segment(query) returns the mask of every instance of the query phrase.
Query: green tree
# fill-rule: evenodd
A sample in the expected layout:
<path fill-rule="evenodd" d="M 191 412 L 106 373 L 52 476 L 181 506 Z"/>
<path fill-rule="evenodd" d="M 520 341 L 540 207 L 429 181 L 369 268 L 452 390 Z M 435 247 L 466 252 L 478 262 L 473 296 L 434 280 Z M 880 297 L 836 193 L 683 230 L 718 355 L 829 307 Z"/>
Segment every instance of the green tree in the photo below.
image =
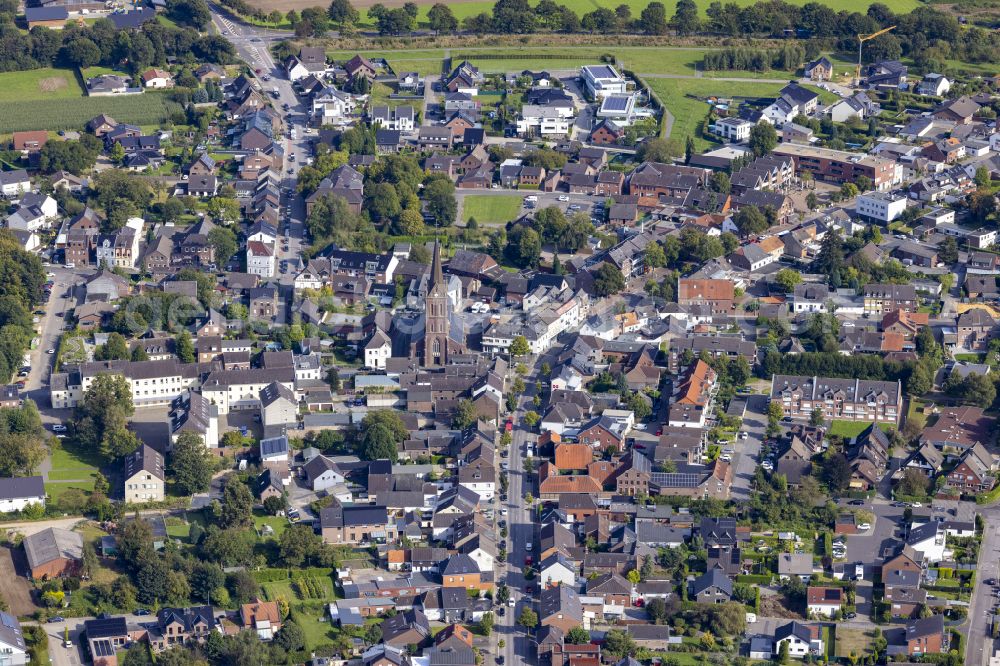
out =
<path fill-rule="evenodd" d="M 389 410 L 378 410 L 367 415 L 362 422 L 359 454 L 366 460 L 388 459 L 394 462 L 398 459 L 398 452 L 397 445 L 406 439 L 409 435 L 408 430 L 397 413 Z"/>
<path fill-rule="evenodd" d="M 206 562 L 198 562 L 193 566 L 191 574 L 189 578 L 190 582 L 191 592 L 193 596 L 207 603 L 211 601 L 212 594 L 215 590 L 223 585 L 225 581 L 225 575 L 222 569 L 217 564 Z"/>
<path fill-rule="evenodd" d="M 109 335 L 105 344 L 100 346 L 95 350 L 94 355 L 95 360 L 127 360 L 131 357 L 125 338 L 120 333 L 114 332 Z"/>
<path fill-rule="evenodd" d="M 461 430 L 463 430 L 475 424 L 477 417 L 476 409 L 474 403 L 468 399 L 463 399 L 458 402 L 453 416 L 452 427 Z"/>
<path fill-rule="evenodd" d="M 495 620 L 492 612 L 485 612 L 483 615 L 479 623 L 479 628 L 482 634 L 487 637 L 491 635 L 495 622 Z"/>
<path fill-rule="evenodd" d="M 252 511 L 254 503 L 254 498 L 248 486 L 236 478 L 231 478 L 225 485 L 219 513 L 219 523 L 224 529 L 229 528 L 244 527 L 252 524 Z"/>
<path fill-rule="evenodd" d="M 311 559 L 316 557 L 323 547 L 322 540 L 309 525 L 292 525 L 284 531 L 279 539 L 280 549 L 280 557 L 283 565 L 289 568 L 299 568 Z"/>
<path fill-rule="evenodd" d="M 527 606 L 524 606 L 518 619 L 518 624 L 519 624 L 527 629 L 532 629 L 538 625 L 538 617 L 534 610 Z"/>
<path fill-rule="evenodd" d="M 183 363 L 192 363 L 196 360 L 194 347 L 191 335 L 187 330 L 182 330 L 175 338 L 175 352 L 179 359 Z"/>
<path fill-rule="evenodd" d="M 628 655 L 634 654 L 636 647 L 635 642 L 631 636 L 623 631 L 618 629 L 611 629 L 605 636 L 605 640 L 603 652 L 616 659 L 621 659 Z"/>
<path fill-rule="evenodd" d="M 298 624 L 292 620 L 286 620 L 276 635 L 274 640 L 275 644 L 282 648 L 287 652 L 297 652 L 303 650 L 306 644 L 306 640 L 304 632 Z"/>
<path fill-rule="evenodd" d="M 770 226 L 764 214 L 755 206 L 751 205 L 740 208 L 733 220 L 742 236 L 757 235 L 767 230 Z"/>
<path fill-rule="evenodd" d="M 539 421 L 541 417 L 538 413 L 532 410 L 527 411 L 523 418 L 526 425 L 530 427 L 534 427 Z"/>
<path fill-rule="evenodd" d="M 611 296 L 620 292 L 625 286 L 625 281 L 620 270 L 608 262 L 604 262 L 594 273 L 594 291 L 596 295 L 603 297 Z"/>
<path fill-rule="evenodd" d="M 359 15 L 357 11 L 348 0 L 332 0 L 328 8 L 327 14 L 332 22 L 342 27 L 350 26 L 358 21 Z"/>
<path fill-rule="evenodd" d="M 843 491 L 849 484 L 852 472 L 846 457 L 842 453 L 836 452 L 831 449 L 828 455 L 822 464 L 821 473 L 822 480 L 826 483 L 831 492 L 836 493 Z"/>
<path fill-rule="evenodd" d="M 530 348 L 525 337 L 520 334 L 513 339 L 509 349 L 511 356 L 516 358 L 519 357 L 524 356 L 530 353 Z"/>
<path fill-rule="evenodd" d="M 171 456 L 171 467 L 178 492 L 183 495 L 189 495 L 208 491 L 215 468 L 215 460 L 200 436 L 192 432 L 185 431 L 180 434 L 173 448 Z"/>
<path fill-rule="evenodd" d="M 131 389 L 126 379 L 122 375 L 99 374 L 85 393 L 77 410 L 76 427 L 76 439 L 83 448 L 99 453 L 108 461 L 118 458 L 134 451 L 141 444 L 135 434 L 128 429 L 128 419 L 134 412 Z"/>
<path fill-rule="evenodd" d="M 801 274 L 797 270 L 789 268 L 782 268 L 774 275 L 774 281 L 783 288 L 786 293 L 792 292 L 796 286 L 802 282 Z"/>
<path fill-rule="evenodd" d="M 215 261 L 218 265 L 223 266 L 231 259 L 238 249 L 238 244 L 236 234 L 228 228 L 219 226 L 214 228 L 209 231 L 208 238 L 209 243 L 213 246 Z"/>
<path fill-rule="evenodd" d="M 641 13 L 638 22 L 639 28 L 645 33 L 653 35 L 663 35 L 667 33 L 668 26 L 666 10 L 662 2 L 654 1 L 649 3 Z"/>
<path fill-rule="evenodd" d="M 458 22 L 452 11 L 446 4 L 440 3 L 435 3 L 428 12 L 428 24 L 431 30 L 438 34 L 455 32 L 458 27 Z"/>
<path fill-rule="evenodd" d="M 573 645 L 585 645 L 590 643 L 591 639 L 590 633 L 580 625 L 571 629 L 565 636 L 565 643 Z"/>
<path fill-rule="evenodd" d="M 699 26 L 698 8 L 693 0 L 678 0 L 676 7 L 675 13 L 671 21 L 672 27 L 676 30 L 679 35 L 688 35 L 697 31 Z"/>
<path fill-rule="evenodd" d="M 755 155 L 759 157 L 763 156 L 769 153 L 776 147 L 778 140 L 777 134 L 775 128 L 770 123 L 762 122 L 754 126 L 751 130 L 748 141 L 748 145 Z"/>
<path fill-rule="evenodd" d="M 825 417 L 824 413 L 822 409 L 817 407 L 818 408 L 813 409 L 810 416 L 810 424 L 817 427 L 822 426 L 825 421 Z"/>

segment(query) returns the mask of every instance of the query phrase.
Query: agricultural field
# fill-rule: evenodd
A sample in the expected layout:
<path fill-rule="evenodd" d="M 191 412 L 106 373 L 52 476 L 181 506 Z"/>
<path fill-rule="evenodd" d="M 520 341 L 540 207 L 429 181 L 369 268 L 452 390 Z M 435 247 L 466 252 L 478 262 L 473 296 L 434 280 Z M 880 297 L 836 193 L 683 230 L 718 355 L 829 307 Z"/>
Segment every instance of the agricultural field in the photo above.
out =
<path fill-rule="evenodd" d="M 168 117 L 172 106 L 177 106 L 163 93 L 144 93 L 146 94 L 114 97 L 78 97 L 54 99 L 41 106 L 35 100 L 0 100 L 0 134 L 17 131 L 40 130 L 82 129 L 88 120 L 101 113 L 108 114 L 120 122 L 141 125 L 157 125 Z"/>
<path fill-rule="evenodd" d="M 49 101 L 59 99 L 78 98 L 84 95 L 73 71 L 68 69 L 44 68 L 40 69 L 5 73 L 0 74 L 0 103 L 16 101 Z"/>
<path fill-rule="evenodd" d="M 463 197 L 462 206 L 462 218 L 465 223 L 471 218 L 475 218 L 478 224 L 498 224 L 507 222 L 517 217 L 522 207 L 522 197 L 518 195 L 471 195 Z"/>

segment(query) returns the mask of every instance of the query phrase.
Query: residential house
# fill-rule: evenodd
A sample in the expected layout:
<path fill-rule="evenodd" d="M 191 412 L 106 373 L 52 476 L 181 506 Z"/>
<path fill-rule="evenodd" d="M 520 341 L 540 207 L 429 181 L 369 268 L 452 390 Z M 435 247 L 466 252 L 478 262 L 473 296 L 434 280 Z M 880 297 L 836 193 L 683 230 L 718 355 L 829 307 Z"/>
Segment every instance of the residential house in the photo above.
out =
<path fill-rule="evenodd" d="M 146 444 L 142 444 L 136 451 L 126 456 L 124 460 L 123 471 L 123 494 L 125 503 L 142 503 L 163 501 L 165 496 L 165 468 L 163 456 Z"/>

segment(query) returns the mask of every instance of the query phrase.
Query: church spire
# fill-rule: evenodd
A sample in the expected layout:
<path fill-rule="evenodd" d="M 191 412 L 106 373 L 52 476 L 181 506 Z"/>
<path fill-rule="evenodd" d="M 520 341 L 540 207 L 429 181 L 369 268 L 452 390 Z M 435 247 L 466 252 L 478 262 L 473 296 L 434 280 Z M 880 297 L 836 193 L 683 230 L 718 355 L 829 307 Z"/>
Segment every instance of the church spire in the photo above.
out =
<path fill-rule="evenodd" d="M 444 283 L 441 262 L 439 241 L 435 239 L 432 262 L 432 270 L 430 287 L 433 287 Z"/>

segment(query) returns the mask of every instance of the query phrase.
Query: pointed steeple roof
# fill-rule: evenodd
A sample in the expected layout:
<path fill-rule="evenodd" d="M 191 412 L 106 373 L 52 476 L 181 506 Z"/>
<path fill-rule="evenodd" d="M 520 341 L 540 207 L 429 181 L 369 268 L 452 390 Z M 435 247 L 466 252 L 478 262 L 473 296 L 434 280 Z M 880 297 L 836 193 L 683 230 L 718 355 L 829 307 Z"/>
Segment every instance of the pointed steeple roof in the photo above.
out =
<path fill-rule="evenodd" d="M 444 283 L 440 254 L 440 249 L 439 242 L 435 239 L 432 262 L 432 270 L 430 287 L 433 288 L 433 287 Z"/>

